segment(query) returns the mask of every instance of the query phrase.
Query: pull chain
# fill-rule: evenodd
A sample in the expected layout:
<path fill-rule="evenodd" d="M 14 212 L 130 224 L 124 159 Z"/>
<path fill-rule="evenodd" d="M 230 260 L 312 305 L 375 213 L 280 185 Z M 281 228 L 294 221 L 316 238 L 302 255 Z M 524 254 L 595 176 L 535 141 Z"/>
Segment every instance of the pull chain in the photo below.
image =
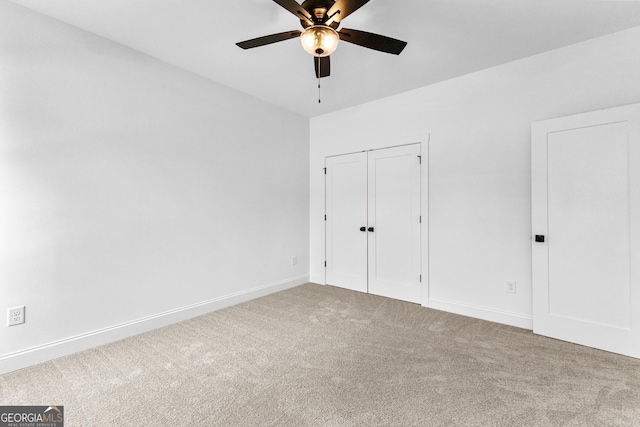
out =
<path fill-rule="evenodd" d="M 321 103 L 321 91 L 320 93 L 321 85 L 320 81 L 321 77 L 321 64 L 320 57 L 317 57 L 318 65 L 318 103 Z"/>

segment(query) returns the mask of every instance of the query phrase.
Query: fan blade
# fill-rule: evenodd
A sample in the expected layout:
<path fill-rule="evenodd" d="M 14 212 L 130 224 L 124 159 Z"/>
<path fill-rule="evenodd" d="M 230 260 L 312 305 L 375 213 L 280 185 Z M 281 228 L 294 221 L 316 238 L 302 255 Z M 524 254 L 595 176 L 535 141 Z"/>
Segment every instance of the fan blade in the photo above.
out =
<path fill-rule="evenodd" d="M 337 0 L 327 12 L 327 16 L 330 18 L 324 24 L 329 25 L 334 22 L 339 22 L 358 9 L 371 0 Z"/>
<path fill-rule="evenodd" d="M 237 43 L 236 44 L 240 47 L 244 49 L 248 49 L 266 45 L 286 40 L 300 36 L 301 32 L 296 30 L 284 32 L 256 38 Z"/>
<path fill-rule="evenodd" d="M 356 30 L 343 28 L 338 33 L 341 40 L 382 52 L 399 55 L 407 44 L 406 42 L 377 34 Z"/>
<path fill-rule="evenodd" d="M 296 16 L 300 19 L 305 19 L 309 24 L 313 25 L 314 23 L 310 14 L 310 13 L 294 0 L 273 0 L 278 4 Z"/>
<path fill-rule="evenodd" d="M 314 64 L 315 68 L 316 78 L 321 78 L 330 76 L 330 56 L 325 57 L 314 57 Z"/>

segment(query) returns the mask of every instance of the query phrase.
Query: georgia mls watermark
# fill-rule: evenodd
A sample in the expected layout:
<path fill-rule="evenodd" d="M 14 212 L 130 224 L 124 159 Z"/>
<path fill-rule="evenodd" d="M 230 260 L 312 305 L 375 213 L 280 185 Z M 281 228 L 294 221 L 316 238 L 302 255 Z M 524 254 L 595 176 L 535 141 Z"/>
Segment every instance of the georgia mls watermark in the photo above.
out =
<path fill-rule="evenodd" d="M 64 427 L 64 406 L 0 406 L 0 427 Z"/>

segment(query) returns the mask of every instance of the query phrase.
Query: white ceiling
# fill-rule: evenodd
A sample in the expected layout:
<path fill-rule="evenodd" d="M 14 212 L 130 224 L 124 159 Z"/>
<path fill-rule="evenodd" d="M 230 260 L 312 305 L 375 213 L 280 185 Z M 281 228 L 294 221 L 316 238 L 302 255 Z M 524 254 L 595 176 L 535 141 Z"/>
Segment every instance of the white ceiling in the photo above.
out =
<path fill-rule="evenodd" d="M 311 117 L 392 95 L 585 40 L 640 25 L 640 1 L 496 0 L 373 0 L 345 19 L 340 26 L 377 33 L 407 41 L 408 45 L 400 56 L 386 54 L 342 42 L 331 58 L 331 76 L 322 80 L 322 103 L 318 105 L 318 91 L 312 57 L 304 52 L 298 40 L 294 39 L 245 51 L 235 46 L 236 42 L 265 35 L 301 28 L 297 18 L 271 0 L 11 0 L 19 4 L 135 49 L 179 67 L 305 116 Z"/>

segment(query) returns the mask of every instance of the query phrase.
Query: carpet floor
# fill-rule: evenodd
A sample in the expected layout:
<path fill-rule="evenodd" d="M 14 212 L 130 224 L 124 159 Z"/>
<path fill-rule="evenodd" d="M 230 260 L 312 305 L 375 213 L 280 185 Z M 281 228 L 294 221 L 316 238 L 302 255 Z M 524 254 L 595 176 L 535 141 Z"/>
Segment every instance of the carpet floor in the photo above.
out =
<path fill-rule="evenodd" d="M 137 336 L 0 376 L 0 405 L 64 405 L 65 426 L 517 426 L 640 426 L 640 360 L 534 335 L 530 331 L 420 307 L 413 304 L 327 286 L 307 284 Z"/>

